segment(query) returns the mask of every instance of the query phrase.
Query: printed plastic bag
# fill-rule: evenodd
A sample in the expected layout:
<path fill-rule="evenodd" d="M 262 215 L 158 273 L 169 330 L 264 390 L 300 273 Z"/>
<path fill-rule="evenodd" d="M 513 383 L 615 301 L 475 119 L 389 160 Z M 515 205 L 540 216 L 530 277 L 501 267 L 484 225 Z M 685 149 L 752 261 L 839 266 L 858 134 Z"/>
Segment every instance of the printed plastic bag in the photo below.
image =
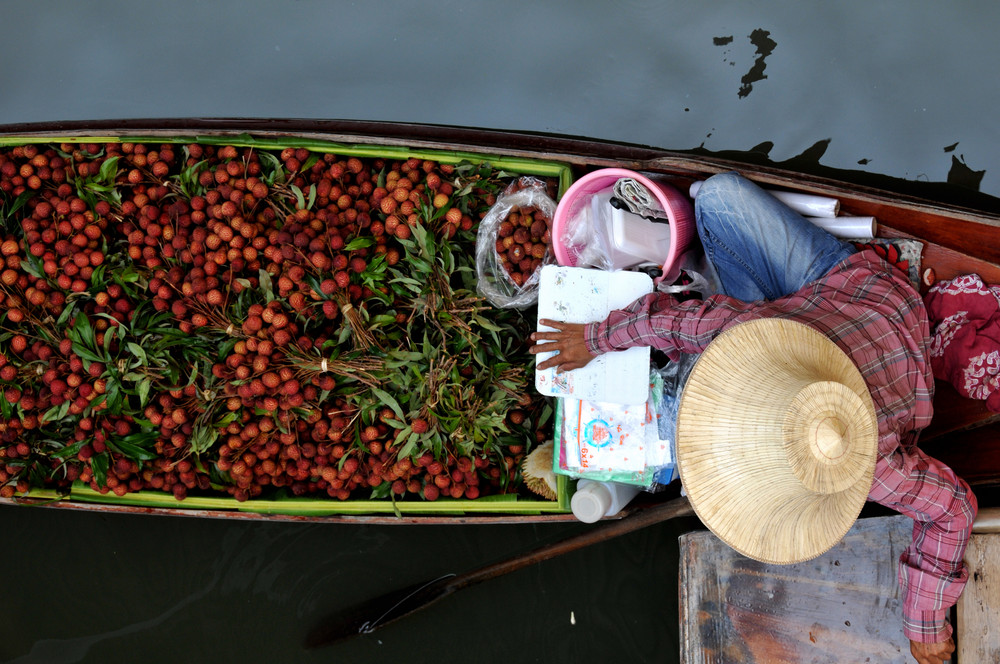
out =
<path fill-rule="evenodd" d="M 522 177 L 503 193 L 481 221 L 477 235 L 476 262 L 479 293 L 495 306 L 502 308 L 525 308 L 537 303 L 540 266 L 555 262 L 550 248 L 552 218 L 556 209 L 556 202 L 548 195 L 544 181 L 531 177 Z"/>
<path fill-rule="evenodd" d="M 654 371 L 650 376 L 650 397 L 646 404 L 628 406 L 568 398 L 558 398 L 556 412 L 555 448 L 553 472 L 574 478 L 618 482 L 635 486 L 647 492 L 657 492 L 676 477 L 676 466 L 673 456 L 673 432 L 667 438 L 662 435 L 659 421 L 664 391 L 663 379 Z"/>

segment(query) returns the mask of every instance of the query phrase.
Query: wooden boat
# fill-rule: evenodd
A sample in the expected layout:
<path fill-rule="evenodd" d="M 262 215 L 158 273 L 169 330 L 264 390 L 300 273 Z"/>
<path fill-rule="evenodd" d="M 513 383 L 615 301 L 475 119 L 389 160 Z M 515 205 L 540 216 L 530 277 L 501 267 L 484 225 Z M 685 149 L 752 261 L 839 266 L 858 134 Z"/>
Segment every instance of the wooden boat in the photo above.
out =
<path fill-rule="evenodd" d="M 840 201 L 842 214 L 877 217 L 880 237 L 916 239 L 923 243 L 922 262 L 925 289 L 930 282 L 975 272 L 988 283 L 1000 283 L 1000 214 L 900 192 L 912 184 L 883 177 L 878 188 L 831 177 L 840 174 L 832 171 L 823 175 L 798 173 L 779 166 L 741 161 L 722 155 L 673 152 L 647 147 L 568 137 L 488 130 L 411 124 L 345 121 L 222 119 L 160 119 L 26 124 L 0 126 L 0 142 L 5 145 L 39 142 L 108 141 L 116 142 L 233 141 L 259 140 L 300 145 L 304 142 L 366 147 L 401 154 L 410 151 L 438 151 L 482 156 L 485 160 L 542 161 L 560 166 L 573 179 L 599 168 L 619 167 L 669 179 L 684 192 L 692 182 L 733 169 L 768 188 L 832 197 Z M 222 503 L 191 507 L 170 499 L 142 505 L 67 500 L 44 494 L 1 499 L 7 503 L 81 510 L 192 516 L 214 518 L 369 523 L 429 523 L 433 524 L 514 523 L 574 520 L 565 509 L 535 510 L 413 514 L 373 513 L 303 513 L 272 506 L 261 509 L 235 509 Z M 991 493 L 1000 483 L 1000 419 L 981 403 L 962 398 L 949 384 L 938 384 L 933 425 L 922 434 L 922 448 L 951 465 L 974 486 Z M 633 509 L 639 509 L 677 492 L 672 490 L 640 500 Z M 983 197 L 980 203 L 993 207 L 996 201 Z"/>

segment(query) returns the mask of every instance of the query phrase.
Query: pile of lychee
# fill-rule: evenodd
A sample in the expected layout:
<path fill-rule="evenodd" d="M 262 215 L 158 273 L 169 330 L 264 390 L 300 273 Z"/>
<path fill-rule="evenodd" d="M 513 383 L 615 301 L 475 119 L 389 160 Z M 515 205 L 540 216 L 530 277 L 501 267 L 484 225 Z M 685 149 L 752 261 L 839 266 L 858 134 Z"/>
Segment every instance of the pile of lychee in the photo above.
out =
<path fill-rule="evenodd" d="M 413 307 L 391 292 L 383 272 L 406 258 L 406 246 L 418 224 L 450 242 L 474 242 L 476 224 L 496 199 L 494 189 L 471 185 L 459 196 L 454 166 L 425 159 L 363 159 L 295 148 L 266 152 L 252 147 L 129 143 L 69 144 L 0 149 L 0 202 L 9 222 L 0 232 L 0 384 L 4 394 L 0 419 L 0 497 L 39 485 L 63 488 L 80 481 L 101 492 L 168 491 L 181 500 L 191 492 L 225 492 L 243 501 L 283 487 L 296 496 L 319 495 L 341 499 L 372 495 L 467 498 L 517 489 L 513 479 L 526 450 L 545 437 L 520 410 L 509 413 L 502 430 L 525 440 L 479 452 L 419 449 L 411 456 L 401 456 L 400 426 L 422 436 L 435 426 L 435 419 L 415 414 L 403 423 L 391 408 L 367 414 L 337 391 L 351 387 L 322 360 L 345 321 L 360 312 L 389 319 L 402 331 Z M 131 337 L 130 323 L 142 307 L 151 307 L 181 334 L 214 339 L 216 354 L 184 384 L 157 382 L 140 406 L 136 393 L 120 394 L 109 404 L 108 381 L 126 370 L 83 358 L 76 321 L 91 326 L 94 347 L 117 357 L 129 342 L 141 347 L 149 337 Z M 520 286 L 541 265 L 551 238 L 551 218 L 533 205 L 513 208 L 500 225 L 495 247 L 511 279 Z"/>

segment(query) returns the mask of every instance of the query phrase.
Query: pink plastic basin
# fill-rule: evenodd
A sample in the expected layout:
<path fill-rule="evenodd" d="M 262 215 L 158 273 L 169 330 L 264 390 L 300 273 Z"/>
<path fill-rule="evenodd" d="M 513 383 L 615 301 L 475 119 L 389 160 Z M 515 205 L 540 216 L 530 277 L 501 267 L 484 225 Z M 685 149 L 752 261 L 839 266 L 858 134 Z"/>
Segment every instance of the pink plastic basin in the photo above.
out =
<path fill-rule="evenodd" d="M 694 240 L 696 231 L 693 206 L 689 198 L 668 183 L 654 180 L 634 171 L 617 168 L 596 170 L 584 176 L 569 187 L 561 199 L 554 214 L 552 235 L 553 249 L 557 262 L 564 266 L 574 266 L 582 248 L 566 245 L 563 240 L 564 229 L 583 207 L 590 205 L 594 195 L 611 190 L 616 181 L 622 178 L 632 178 L 644 185 L 651 191 L 666 212 L 671 229 L 669 252 L 664 262 L 662 275 L 657 281 L 674 281 L 680 274 L 679 259 Z"/>

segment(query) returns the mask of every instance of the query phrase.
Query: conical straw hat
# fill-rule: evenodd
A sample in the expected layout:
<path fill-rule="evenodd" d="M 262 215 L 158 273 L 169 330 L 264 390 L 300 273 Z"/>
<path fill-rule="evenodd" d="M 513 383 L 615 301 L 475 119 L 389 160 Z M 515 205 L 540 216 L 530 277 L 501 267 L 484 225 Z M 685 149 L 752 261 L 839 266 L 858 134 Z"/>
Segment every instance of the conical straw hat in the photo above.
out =
<path fill-rule="evenodd" d="M 877 450 L 878 427 L 872 399 L 860 372 L 848 356 L 823 334 L 803 324 L 781 319 L 761 319 L 737 325 L 716 337 L 696 362 L 680 398 L 677 429 L 677 457 L 682 483 L 698 516 L 713 533 L 741 554 L 766 563 L 789 564 L 811 559 L 827 551 L 847 533 L 859 514 L 871 487 Z"/>

